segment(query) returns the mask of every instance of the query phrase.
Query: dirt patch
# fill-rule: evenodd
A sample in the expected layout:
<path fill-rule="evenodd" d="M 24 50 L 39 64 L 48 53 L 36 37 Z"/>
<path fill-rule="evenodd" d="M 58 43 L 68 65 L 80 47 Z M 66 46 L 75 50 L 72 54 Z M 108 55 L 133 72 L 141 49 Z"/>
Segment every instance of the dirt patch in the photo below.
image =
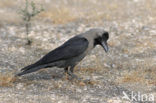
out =
<path fill-rule="evenodd" d="M 155 0 L 111 0 L 113 1 L 105 0 L 81 0 L 77 1 L 71 0 L 60 0 L 62 1 L 54 0 L 53 1 L 47 0 L 35 0 L 37 6 L 41 4 L 45 7 L 45 11 L 33 19 L 29 37 L 33 42 L 31 46 L 26 46 L 26 36 L 23 24 L 17 13 L 20 6 L 24 1 L 17 1 L 15 3 L 3 0 L 0 3 L 1 8 L 0 13 L 0 63 L 0 103 L 11 103 L 9 102 L 18 103 L 16 102 L 25 103 L 34 103 L 38 102 L 45 103 L 57 102 L 66 103 L 118 103 L 132 103 L 132 101 L 122 99 L 123 95 L 123 91 L 130 95 L 131 91 L 138 92 L 142 94 L 150 94 L 155 96 L 156 92 L 156 78 L 155 74 L 156 68 L 156 18 L 155 8 L 156 2 Z M 18 73 L 20 69 L 38 60 L 44 55 L 62 44 L 67 40 L 73 36 L 83 32 L 94 27 L 101 27 L 108 31 L 110 35 L 110 38 L 108 42 L 109 46 L 109 52 L 105 54 L 104 49 L 98 46 L 80 63 L 79 63 L 75 69 L 75 74 L 87 81 L 86 82 L 70 80 L 64 75 L 63 68 L 49 68 L 18 78 L 14 78 L 14 74 Z"/>

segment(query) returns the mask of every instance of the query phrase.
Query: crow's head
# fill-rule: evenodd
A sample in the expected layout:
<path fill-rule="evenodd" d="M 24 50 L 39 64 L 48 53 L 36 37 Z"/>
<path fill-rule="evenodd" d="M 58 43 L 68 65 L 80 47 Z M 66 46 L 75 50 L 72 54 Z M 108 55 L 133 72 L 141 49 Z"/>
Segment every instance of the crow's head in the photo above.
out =
<path fill-rule="evenodd" d="M 93 32 L 94 36 L 94 46 L 99 45 L 100 45 L 104 48 L 105 52 L 108 52 L 108 48 L 107 41 L 109 38 L 109 33 L 105 31 L 102 29 L 94 29 L 94 34 Z"/>

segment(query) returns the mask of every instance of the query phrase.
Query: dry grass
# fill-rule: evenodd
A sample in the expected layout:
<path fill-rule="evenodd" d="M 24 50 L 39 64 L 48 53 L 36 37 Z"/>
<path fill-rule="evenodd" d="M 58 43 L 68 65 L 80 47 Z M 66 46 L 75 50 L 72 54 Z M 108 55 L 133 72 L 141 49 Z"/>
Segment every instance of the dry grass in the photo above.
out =
<path fill-rule="evenodd" d="M 3 23 L 1 24 L 5 23 L 14 24 L 19 24 L 22 20 L 20 18 L 19 14 L 17 13 L 19 8 L 18 9 L 19 5 L 19 3 L 18 5 L 16 1 L 5 0 L 1 0 L 0 3 L 1 10 L 0 11 L 0 24 Z M 9 11 L 6 11 L 7 10 Z"/>
<path fill-rule="evenodd" d="M 0 77 L 0 87 L 4 87 L 13 86 L 13 84 L 16 79 L 12 73 L 8 73 L 2 74 L 1 72 Z"/>
<path fill-rule="evenodd" d="M 145 81 L 144 76 L 137 71 L 132 71 L 134 72 L 126 73 L 125 73 L 122 79 L 123 84 L 124 83 L 129 82 L 129 83 L 140 82 L 144 82 Z"/>
<path fill-rule="evenodd" d="M 58 24 L 63 24 L 69 22 L 70 22 L 76 19 L 76 16 L 75 16 L 71 14 L 69 9 L 67 7 L 63 7 L 57 8 L 53 7 L 55 8 L 52 8 L 48 11 L 41 13 L 40 17 L 45 18 L 47 18 L 51 20 L 53 22 L 51 23 Z"/>
<path fill-rule="evenodd" d="M 0 7 L 11 7 L 15 5 L 17 3 L 9 0 L 1 0 L 0 3 Z"/>
<path fill-rule="evenodd" d="M 123 10 L 130 10 L 125 1 L 122 1 L 126 3 L 122 3 L 122 4 L 117 1 L 115 1 L 111 2 L 106 0 L 102 1 L 94 0 L 95 1 L 89 0 L 81 0 L 77 1 L 71 0 L 68 1 L 64 0 L 59 1 L 57 0 L 53 0 L 52 2 L 48 2 L 36 0 L 34 2 L 38 5 L 42 4 L 45 9 L 45 12 L 44 12 L 38 16 L 42 18 L 43 19 L 48 19 L 52 21 L 52 23 L 57 24 L 62 24 L 67 23 L 73 21 L 77 19 L 85 19 L 86 22 L 98 21 L 105 20 L 109 21 L 110 20 L 114 20 L 114 17 L 118 19 L 121 19 L 122 16 L 122 20 L 127 18 L 128 16 L 129 18 L 129 14 L 126 13 L 128 12 Z M 13 8 L 11 14 L 15 15 L 19 15 L 16 13 L 20 6 L 21 8 L 20 4 L 23 4 L 24 6 L 24 1 L 19 1 L 14 2 L 9 0 L 1 0 L 0 3 L 0 7 L 9 8 Z M 146 4 L 145 6 L 147 10 L 152 11 L 154 11 L 155 7 L 155 6 L 152 0 L 149 0 Z M 18 16 L 12 20 L 10 21 L 13 22 L 13 20 L 17 21 L 19 20 Z M 156 13 L 156 12 L 151 12 L 153 13 L 149 15 L 155 15 Z M 4 16 L 0 17 L 1 18 L 5 18 L 5 12 L 4 14 L 3 12 Z M 119 11 L 123 11 L 123 14 L 121 13 Z M 119 15 L 118 15 L 119 13 L 121 14 Z M 11 16 L 6 16 L 9 17 Z"/>
<path fill-rule="evenodd" d="M 126 72 L 124 73 L 122 77 L 118 78 L 117 81 L 122 84 L 123 83 L 137 83 L 147 85 L 156 85 L 156 77 L 155 72 L 156 74 L 156 68 L 153 67 L 153 68 L 148 69 L 144 70 L 146 69 L 141 69 L 141 68 L 136 71 Z"/>
<path fill-rule="evenodd" d="M 64 24 L 73 21 L 77 19 L 85 19 L 86 22 L 97 21 L 105 19 L 110 20 L 114 19 L 113 18 L 113 16 L 116 12 L 120 5 L 116 4 L 117 3 L 112 3 L 105 1 L 101 1 L 101 3 L 98 3 L 98 1 L 93 2 L 92 0 L 82 0 L 76 1 L 72 0 L 66 1 L 67 3 L 63 0 L 61 1 L 63 2 L 58 2 L 57 0 L 53 0 L 55 1 L 49 3 L 45 3 L 45 1 L 39 1 L 35 0 L 34 2 L 37 4 L 43 4 L 44 9 L 45 7 L 45 12 L 43 12 L 38 16 L 44 19 L 48 19 L 52 21 L 52 23 L 57 24 Z M 18 18 L 17 10 L 20 9 L 19 7 L 23 8 L 18 4 L 23 4 L 24 6 L 24 1 L 18 1 L 18 3 L 16 2 L 11 1 L 7 0 L 3 0 L 1 1 L 0 2 L 0 7 L 9 8 L 15 8 L 13 9 L 12 10 L 11 15 L 15 15 L 16 16 L 4 16 L 7 15 L 5 14 L 10 15 L 6 13 L 2 13 L 5 15 L 0 16 L 0 17 L 6 21 L 15 23 L 17 20 L 18 24 L 20 22 L 18 20 L 21 18 Z M 113 12 L 115 13 L 104 12 L 107 11 L 108 10 Z M 9 17 L 13 17 L 13 20 L 11 18 Z M 8 19 L 6 17 L 10 18 Z M 13 22 L 14 19 L 15 22 Z M 105 11 L 104 10 L 105 8 Z"/>

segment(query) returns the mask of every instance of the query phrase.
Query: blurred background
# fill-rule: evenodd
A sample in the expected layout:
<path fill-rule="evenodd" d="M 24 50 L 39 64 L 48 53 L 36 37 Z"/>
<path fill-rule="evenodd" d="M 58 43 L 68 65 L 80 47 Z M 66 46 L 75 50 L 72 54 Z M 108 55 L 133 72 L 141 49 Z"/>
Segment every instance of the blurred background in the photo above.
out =
<path fill-rule="evenodd" d="M 25 0 L 0 0 L 0 74 L 0 103 L 10 103 L 10 101 L 23 103 L 27 102 L 31 103 L 38 102 L 45 103 L 56 102 L 65 103 L 63 102 L 74 103 L 84 102 L 99 103 L 107 102 L 110 103 L 132 103 L 129 101 L 121 99 L 123 91 L 133 91 L 155 95 L 156 95 L 156 21 L 156 0 L 33 0 L 28 0 L 29 4 L 28 9 L 29 13 L 32 10 L 31 3 L 33 1 L 37 10 L 43 9 L 45 10 L 32 17 L 30 21 L 28 36 L 26 30 L 26 22 L 22 17 L 24 16 L 20 13 L 26 6 Z M 21 78 L 14 78 L 13 75 L 17 73 L 23 67 L 33 63 L 47 53 L 62 44 L 71 37 L 94 27 L 100 27 L 109 32 L 110 36 L 108 43 L 110 48 L 109 53 L 106 54 L 100 46 L 96 47 L 89 56 L 88 56 L 76 67 L 75 72 L 77 75 L 86 79 L 90 78 L 92 82 L 88 83 L 73 83 L 60 76 L 62 76 L 63 69 L 53 68 L 55 69 L 50 68 L 46 70 L 42 70 L 36 73 L 25 76 Z M 27 38 L 29 38 L 32 43 L 27 46 Z"/>

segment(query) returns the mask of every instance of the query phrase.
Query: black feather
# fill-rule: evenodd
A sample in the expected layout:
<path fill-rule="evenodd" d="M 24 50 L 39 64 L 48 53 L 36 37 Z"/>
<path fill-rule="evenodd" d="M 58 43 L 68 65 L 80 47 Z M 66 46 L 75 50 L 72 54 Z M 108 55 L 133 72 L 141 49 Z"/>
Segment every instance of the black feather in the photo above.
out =
<path fill-rule="evenodd" d="M 87 49 L 88 45 L 88 40 L 82 37 L 77 36 L 75 37 L 74 37 L 70 39 L 61 46 L 48 53 L 48 54 L 43 57 L 38 61 L 35 63 L 21 69 L 22 72 L 16 75 L 17 76 L 19 76 L 29 73 L 36 71 L 42 68 L 45 68 L 51 66 L 51 67 L 55 65 L 52 65 L 53 62 L 58 62 L 62 60 L 67 60 L 80 55 L 81 54 Z M 57 66 L 56 64 L 55 66 Z"/>

